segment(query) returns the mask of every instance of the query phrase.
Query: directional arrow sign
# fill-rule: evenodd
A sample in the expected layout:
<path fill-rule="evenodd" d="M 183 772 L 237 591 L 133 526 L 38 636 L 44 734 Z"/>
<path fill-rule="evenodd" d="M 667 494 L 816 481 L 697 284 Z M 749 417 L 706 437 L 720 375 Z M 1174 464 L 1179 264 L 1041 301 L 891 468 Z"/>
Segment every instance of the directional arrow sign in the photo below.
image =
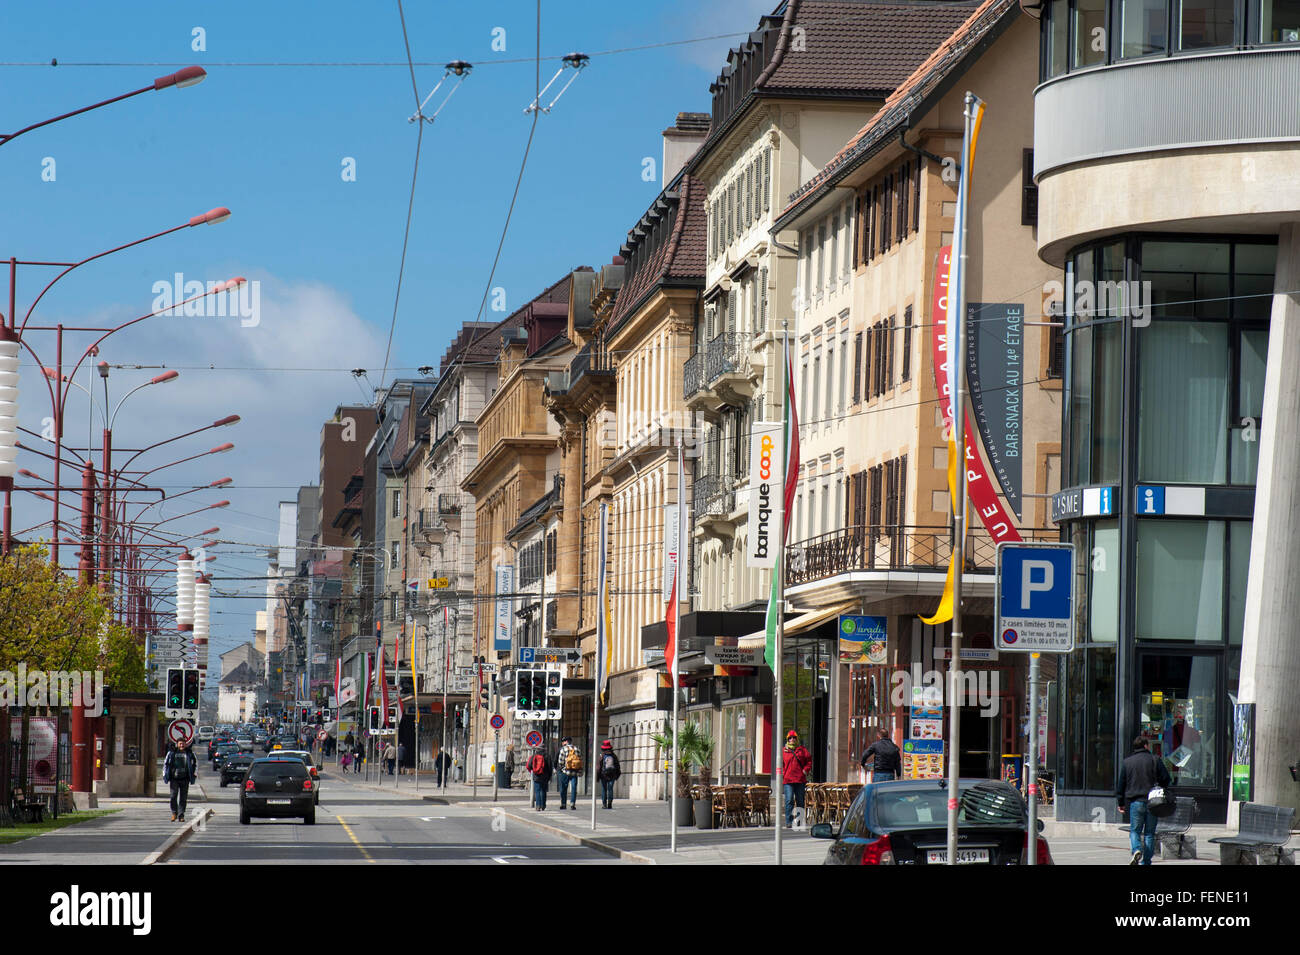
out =
<path fill-rule="evenodd" d="M 520 652 L 519 664 L 575 664 L 580 663 L 582 658 L 581 651 L 570 648 L 547 648 L 521 647 Z"/>

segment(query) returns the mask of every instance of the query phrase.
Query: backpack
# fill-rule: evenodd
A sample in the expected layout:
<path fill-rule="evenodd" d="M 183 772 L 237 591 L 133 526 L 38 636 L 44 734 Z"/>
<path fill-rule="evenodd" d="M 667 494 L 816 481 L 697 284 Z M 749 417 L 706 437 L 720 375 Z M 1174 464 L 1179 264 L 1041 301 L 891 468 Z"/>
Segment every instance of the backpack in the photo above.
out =
<path fill-rule="evenodd" d="M 178 751 L 173 753 L 171 772 L 171 780 L 174 782 L 189 782 L 189 768 L 187 754 Z"/>
<path fill-rule="evenodd" d="M 544 775 L 546 771 L 546 759 L 543 754 L 537 753 L 529 760 L 529 771 L 536 775 Z"/>
<path fill-rule="evenodd" d="M 612 754 L 607 754 L 602 757 L 601 766 L 601 775 L 607 778 L 612 778 L 616 770 L 616 762 Z"/>
<path fill-rule="evenodd" d="M 583 760 L 575 747 L 569 753 L 566 758 L 564 766 L 567 773 L 578 773 L 582 771 L 583 767 Z"/>

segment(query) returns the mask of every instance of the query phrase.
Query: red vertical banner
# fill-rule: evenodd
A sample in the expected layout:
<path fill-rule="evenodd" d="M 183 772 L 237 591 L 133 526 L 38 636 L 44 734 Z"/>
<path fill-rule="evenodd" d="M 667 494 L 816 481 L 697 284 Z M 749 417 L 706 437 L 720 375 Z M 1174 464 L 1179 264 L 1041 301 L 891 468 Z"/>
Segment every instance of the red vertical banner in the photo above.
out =
<path fill-rule="evenodd" d="M 1021 537 L 994 484 L 991 480 L 973 439 L 974 430 L 966 413 L 964 432 L 965 455 L 968 497 L 983 525 L 995 543 L 1022 541 Z M 944 246 L 939 250 L 931 312 L 932 354 L 936 384 L 943 416 L 945 439 L 950 440 L 954 422 L 954 410 L 952 406 L 952 384 L 949 380 L 947 363 L 949 346 L 946 324 L 942 317 L 946 315 L 951 265 L 951 246 Z"/>

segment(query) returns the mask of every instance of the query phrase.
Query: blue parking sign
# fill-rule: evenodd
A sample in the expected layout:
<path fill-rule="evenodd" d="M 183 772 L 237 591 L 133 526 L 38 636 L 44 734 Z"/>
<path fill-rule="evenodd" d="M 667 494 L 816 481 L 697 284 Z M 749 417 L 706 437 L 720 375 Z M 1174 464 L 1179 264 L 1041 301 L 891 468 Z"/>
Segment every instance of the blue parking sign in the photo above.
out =
<path fill-rule="evenodd" d="M 1074 549 L 1072 544 L 1039 544 L 1006 543 L 999 545 L 997 559 L 997 586 L 995 603 L 997 644 L 998 650 L 1061 653 L 1070 652 L 1074 646 L 1072 601 L 1074 581 Z"/>

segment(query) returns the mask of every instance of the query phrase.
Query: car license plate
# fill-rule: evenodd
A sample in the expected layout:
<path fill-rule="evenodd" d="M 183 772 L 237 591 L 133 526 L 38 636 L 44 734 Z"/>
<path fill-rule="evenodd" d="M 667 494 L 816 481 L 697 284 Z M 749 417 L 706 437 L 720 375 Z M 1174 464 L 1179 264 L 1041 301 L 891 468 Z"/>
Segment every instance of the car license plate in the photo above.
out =
<path fill-rule="evenodd" d="M 957 849 L 956 864 L 969 864 L 990 863 L 989 849 Z M 946 864 L 948 859 L 948 849 L 927 850 L 927 864 Z"/>
<path fill-rule="evenodd" d="M 292 800 L 288 799 L 268 799 L 267 802 L 268 805 L 290 805 Z"/>

